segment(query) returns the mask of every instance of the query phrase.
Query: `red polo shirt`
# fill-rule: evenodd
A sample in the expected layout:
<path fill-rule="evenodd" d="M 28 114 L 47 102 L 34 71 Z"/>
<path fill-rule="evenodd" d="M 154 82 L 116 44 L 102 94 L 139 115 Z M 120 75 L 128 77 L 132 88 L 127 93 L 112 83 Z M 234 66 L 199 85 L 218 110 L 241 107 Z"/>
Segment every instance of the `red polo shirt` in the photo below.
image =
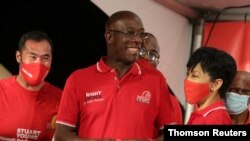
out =
<path fill-rule="evenodd" d="M 179 101 L 178 100 L 175 96 L 169 93 L 169 90 L 167 94 L 166 92 L 166 95 L 169 95 L 172 107 L 173 107 L 173 112 L 172 114 L 168 114 L 172 116 L 172 120 L 170 121 L 173 121 L 169 124 L 175 124 L 182 125 L 183 123 L 183 119 L 182 112 Z M 161 75 L 165 78 L 161 72 L 153 67 L 146 59 L 142 59 L 142 58 L 137 61 L 137 62 L 141 67 L 146 69 L 147 71 L 144 73 L 151 73 L 155 74 L 156 73 L 157 75 Z"/>
<path fill-rule="evenodd" d="M 183 117 L 182 112 L 179 101 L 178 101 L 177 97 L 174 96 L 170 94 L 170 97 L 171 103 L 173 107 L 174 111 L 174 115 L 172 116 L 175 116 L 173 123 L 174 124 L 182 125 L 183 123 Z"/>
<path fill-rule="evenodd" d="M 201 110 L 194 111 L 191 115 L 187 124 L 206 125 L 204 124 L 213 125 L 217 124 L 226 125 L 231 125 L 232 123 L 231 119 L 226 109 L 225 104 L 223 100 L 220 100 L 205 108 Z"/>
<path fill-rule="evenodd" d="M 134 139 L 147 139 L 156 137 L 155 131 L 164 125 L 171 122 L 169 115 L 170 110 L 169 97 L 166 93 L 168 92 L 164 78 L 158 75 L 147 73 L 135 62 L 127 74 L 120 79 L 117 76 L 116 71 L 105 64 L 102 59 L 97 64 L 84 69 L 77 70 L 68 78 L 65 86 L 57 120 L 57 123 L 79 128 L 78 135 L 83 138 L 90 138 L 101 139 L 105 138 Z"/>

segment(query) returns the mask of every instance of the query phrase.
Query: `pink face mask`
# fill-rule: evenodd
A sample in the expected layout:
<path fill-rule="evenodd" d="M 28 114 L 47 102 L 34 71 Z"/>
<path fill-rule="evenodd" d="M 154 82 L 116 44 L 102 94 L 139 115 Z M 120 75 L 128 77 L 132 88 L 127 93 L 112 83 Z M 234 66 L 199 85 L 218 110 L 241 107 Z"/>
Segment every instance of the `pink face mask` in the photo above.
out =
<path fill-rule="evenodd" d="M 32 86 L 36 86 L 42 83 L 43 79 L 44 80 L 47 75 L 49 71 L 49 68 L 44 65 L 39 63 L 25 64 L 24 63 L 22 64 L 21 65 L 20 71 L 24 78 L 27 83 Z"/>
<path fill-rule="evenodd" d="M 198 83 L 192 82 L 186 79 L 185 78 L 184 85 L 184 89 L 187 102 L 191 104 L 196 104 L 205 97 L 209 95 L 210 91 L 210 89 L 208 83 Z"/>

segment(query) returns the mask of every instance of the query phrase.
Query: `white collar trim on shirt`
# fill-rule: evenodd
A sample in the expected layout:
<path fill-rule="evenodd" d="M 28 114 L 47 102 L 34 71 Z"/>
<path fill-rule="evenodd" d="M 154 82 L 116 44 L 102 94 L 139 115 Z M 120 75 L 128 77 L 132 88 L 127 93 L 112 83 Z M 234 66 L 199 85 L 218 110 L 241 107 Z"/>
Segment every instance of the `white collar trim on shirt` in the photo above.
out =
<path fill-rule="evenodd" d="M 138 70 L 138 74 L 141 75 L 141 69 L 139 65 L 137 65 L 139 64 L 135 62 L 135 66 L 136 65 Z M 103 72 L 101 69 L 99 62 L 97 62 L 97 69 L 99 72 Z"/>
<path fill-rule="evenodd" d="M 141 75 L 141 69 L 137 62 L 135 63 L 138 69 L 138 74 Z"/>
<path fill-rule="evenodd" d="M 216 110 L 222 109 L 226 109 L 226 107 L 224 106 L 219 106 L 221 107 L 217 107 L 210 110 L 204 114 L 203 113 L 203 117 L 205 117 L 210 113 Z"/>
<path fill-rule="evenodd" d="M 97 64 L 97 69 L 99 72 L 103 72 L 100 67 L 100 65 L 98 61 Z"/>
<path fill-rule="evenodd" d="M 74 127 L 75 129 L 76 126 L 72 124 L 67 123 L 62 121 L 56 121 L 56 123 L 62 124 L 67 126 Z"/>

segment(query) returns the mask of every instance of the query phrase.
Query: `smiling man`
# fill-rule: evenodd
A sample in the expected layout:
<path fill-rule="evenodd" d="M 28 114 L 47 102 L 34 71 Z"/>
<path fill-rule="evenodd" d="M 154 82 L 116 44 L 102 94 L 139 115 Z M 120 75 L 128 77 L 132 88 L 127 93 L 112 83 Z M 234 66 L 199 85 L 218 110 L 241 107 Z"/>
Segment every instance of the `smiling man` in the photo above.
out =
<path fill-rule="evenodd" d="M 142 47 L 143 40 L 148 36 L 144 31 L 142 20 L 134 13 L 129 11 L 120 11 L 113 14 L 106 23 L 105 28 L 105 36 L 107 47 L 107 56 L 101 58 L 97 64 L 86 68 L 75 71 L 67 80 L 64 91 L 57 120 L 57 127 L 55 137 L 55 141 L 69 141 L 76 140 L 80 141 L 86 139 L 123 139 L 154 139 L 158 136 L 156 131 L 170 122 L 169 117 L 169 107 L 171 106 L 169 100 L 169 95 L 165 95 L 168 91 L 166 85 L 165 79 L 161 76 L 146 72 L 147 71 L 139 66 L 136 62 L 139 58 L 138 50 Z"/>

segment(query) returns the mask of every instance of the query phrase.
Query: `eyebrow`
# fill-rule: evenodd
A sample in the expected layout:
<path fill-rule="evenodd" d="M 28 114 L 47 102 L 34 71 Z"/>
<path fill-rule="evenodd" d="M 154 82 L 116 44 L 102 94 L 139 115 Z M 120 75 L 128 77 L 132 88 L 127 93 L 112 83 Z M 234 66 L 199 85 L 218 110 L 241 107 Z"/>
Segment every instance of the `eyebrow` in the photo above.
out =
<path fill-rule="evenodd" d="M 192 73 L 197 75 L 197 74 L 201 75 L 202 73 L 199 71 L 192 69 L 194 70 L 191 70 Z"/>
<path fill-rule="evenodd" d="M 133 27 L 125 27 L 125 30 L 134 30 L 142 32 L 145 32 L 145 29 L 143 27 L 138 29 L 136 29 Z"/>
<path fill-rule="evenodd" d="M 47 54 L 43 54 L 41 55 L 42 57 L 50 57 L 52 55 Z M 30 54 L 36 56 L 40 56 L 40 55 L 39 55 L 33 52 L 30 52 Z"/>
<path fill-rule="evenodd" d="M 229 89 L 236 89 L 246 91 L 250 91 L 250 89 L 239 87 L 235 86 L 237 87 L 233 87 Z"/>

